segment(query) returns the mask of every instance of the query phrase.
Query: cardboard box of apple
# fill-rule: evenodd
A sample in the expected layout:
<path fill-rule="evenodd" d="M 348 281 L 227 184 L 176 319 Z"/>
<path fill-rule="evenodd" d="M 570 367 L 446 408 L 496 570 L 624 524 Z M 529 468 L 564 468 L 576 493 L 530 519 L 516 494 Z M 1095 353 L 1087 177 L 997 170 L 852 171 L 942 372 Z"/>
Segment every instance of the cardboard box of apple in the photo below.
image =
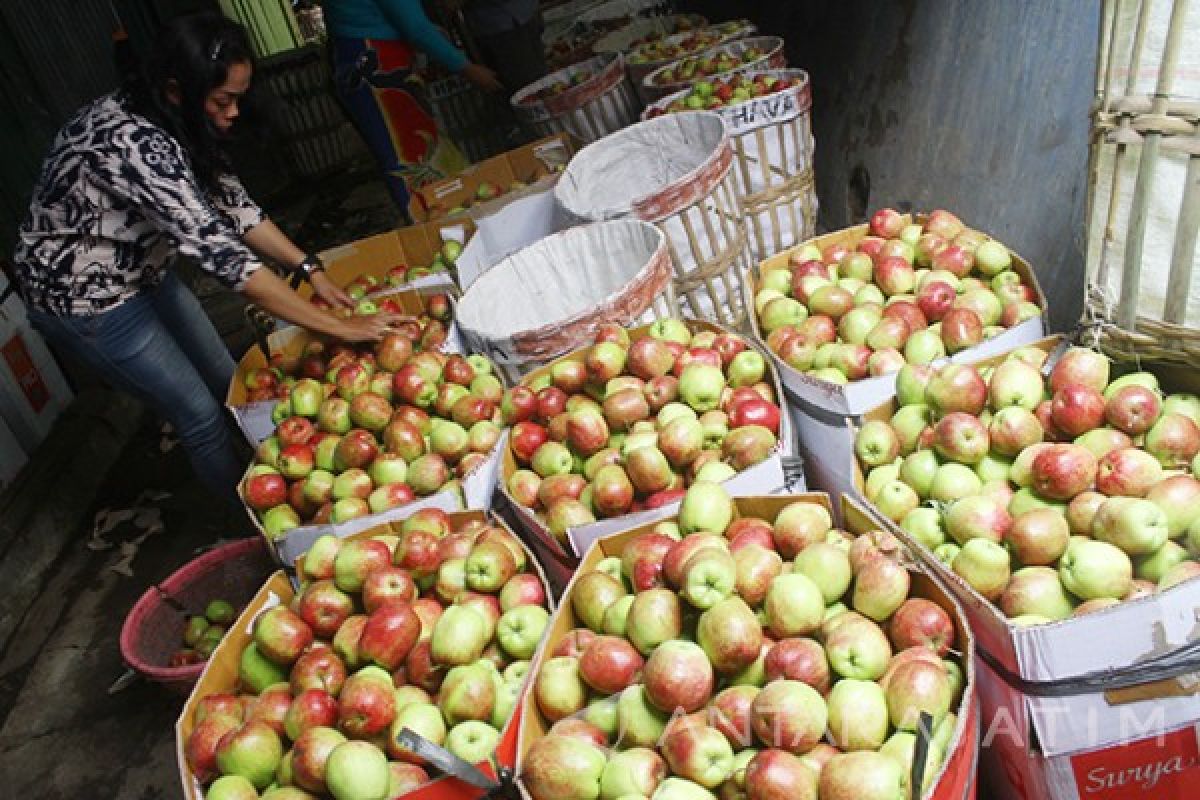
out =
<path fill-rule="evenodd" d="M 766 358 L 743 337 L 707 323 L 667 318 L 629 331 L 614 325 L 602 326 L 595 344 L 535 371 L 506 393 L 500 411 L 512 429 L 502 469 L 504 491 L 525 524 L 573 563 L 596 538 L 672 512 L 689 484 L 703 480 L 721 483 L 742 474 L 752 489 L 766 494 L 784 487 L 781 453 L 790 453 L 790 429 L 776 378 Z"/>
<path fill-rule="evenodd" d="M 295 592 L 282 571 L 275 574 L 252 601 L 213 656 L 176 724 L 177 757 L 184 793 L 189 800 L 257 797 L 380 800 L 387 798 L 479 798 L 483 793 L 456 779 L 440 775 L 395 741 L 406 728 L 472 764 L 513 765 L 526 674 L 553 607 L 540 569 L 520 540 L 498 520 L 478 511 L 453 514 L 424 509 L 400 523 L 372 529 L 345 540 L 323 536 L 298 566 L 303 585 Z"/>
<path fill-rule="evenodd" d="M 780 364 L 785 385 L 810 403 L 843 413 L 861 414 L 893 394 L 895 373 L 906 364 L 928 364 L 948 358 L 959 360 L 982 357 L 1040 339 L 1044 334 L 1045 301 L 1030 265 L 1000 242 L 966 226 L 950 211 L 938 210 L 916 217 L 885 208 L 874 213 L 868 224 L 822 236 L 761 262 L 758 275 L 748 275 L 745 284 L 755 333 Z"/>
<path fill-rule="evenodd" d="M 357 349 L 342 345 L 324 346 L 312 341 L 298 364 L 302 375 L 277 407 L 278 424 L 273 435 L 263 440 L 238 491 L 252 519 L 284 559 L 306 549 L 322 526 L 336 526 L 398 511 L 419 499 L 445 495 L 454 509 L 464 493 L 471 507 L 488 507 L 504 432 L 500 408 L 505 389 L 485 356 L 448 355 L 419 347 L 408 331 L 390 334 L 375 345 Z M 302 528 L 307 530 L 292 542 L 283 542 Z"/>
<path fill-rule="evenodd" d="M 977 737 L 971 634 L 954 602 L 931 577 L 906 563 L 898 542 L 852 505 L 844 509 L 850 531 L 834 529 L 826 495 L 796 495 L 732 499 L 717 485 L 701 481 L 689 489 L 678 516 L 601 540 L 588 552 L 562 600 L 535 664 L 522 722 L 518 773 L 532 800 L 641 797 L 656 800 L 714 800 L 718 798 L 840 800 L 899 800 L 907 797 L 919 714 L 931 715 L 921 797 L 971 797 Z"/>
<path fill-rule="evenodd" d="M 1078 346 L 1057 353 L 1053 339 L 975 365 L 905 366 L 897 378 L 897 399 L 867 415 L 855 435 L 855 457 L 865 479 L 861 490 L 876 510 L 937 567 L 979 613 L 980 644 L 1005 657 L 1013 671 L 1024 671 L 1013 640 L 1056 622 L 1100 614 L 1098 625 L 1114 626 L 1138 616 L 1138 632 L 1092 656 L 1120 668 L 1143 657 L 1152 626 L 1147 620 L 1200 598 L 1200 582 L 1187 583 L 1200 574 L 1200 402 L 1195 395 L 1166 392 L 1151 372 L 1116 372 L 1104 355 Z M 1062 625 L 1045 632 L 1066 633 Z"/>
<path fill-rule="evenodd" d="M 379 295 L 404 286 L 425 277 L 442 273 L 454 273 L 458 256 L 462 253 L 464 245 L 459 241 L 451 239 L 443 242 L 441 247 L 429 264 L 425 266 L 398 264 L 390 268 L 381 278 L 372 274 L 361 274 L 350 281 L 344 288 L 347 294 L 358 303 L 371 302 L 374 295 Z M 313 304 L 323 308 L 331 308 L 321 297 L 315 295 L 310 298 Z M 378 310 L 388 311 L 393 310 L 384 306 L 383 301 L 377 301 Z M 374 313 L 360 311 L 357 313 Z"/>

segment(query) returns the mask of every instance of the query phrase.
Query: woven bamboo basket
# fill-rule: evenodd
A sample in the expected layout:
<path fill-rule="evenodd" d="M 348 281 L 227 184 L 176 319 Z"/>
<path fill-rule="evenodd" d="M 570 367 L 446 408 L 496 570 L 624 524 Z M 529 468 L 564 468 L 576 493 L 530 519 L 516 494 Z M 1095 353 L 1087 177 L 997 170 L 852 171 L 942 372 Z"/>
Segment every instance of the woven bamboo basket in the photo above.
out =
<path fill-rule="evenodd" d="M 733 69 L 707 76 L 673 81 L 664 79 L 667 71 L 681 63 L 677 62 L 660 67 L 643 79 L 640 94 L 649 103 L 687 89 L 697 80 L 712 80 L 753 70 L 780 69 L 787 67 L 783 39 L 775 36 L 756 36 L 725 43 L 693 57 L 697 59 L 715 58 L 724 55 L 733 56 L 737 65 Z M 743 61 L 744 54 L 753 49 L 761 53 L 760 57 L 748 62 Z"/>
<path fill-rule="evenodd" d="M 1122 360 L 1141 359 L 1194 366 L 1200 358 L 1200 271 L 1195 270 L 1197 234 L 1200 229 L 1200 84 L 1200 5 L 1182 0 L 1106 0 L 1103 10 L 1089 164 L 1088 240 L 1088 284 L 1084 324 L 1091 328 L 1097 345 Z"/>
<path fill-rule="evenodd" d="M 692 112 L 665 116 L 641 122 L 585 147 L 573 158 L 556 187 L 556 199 L 569 215 L 584 222 L 632 216 L 655 224 L 664 232 L 674 271 L 672 285 L 686 316 L 713 321 L 730 328 L 742 327 L 747 320 L 742 292 L 742 275 L 754 267 L 732 167 L 734 150 L 720 117 L 710 112 Z"/>
<path fill-rule="evenodd" d="M 519 119 L 541 137 L 567 131 L 585 145 L 637 121 L 640 105 L 626 75 L 623 57 L 618 53 L 597 56 L 541 78 L 513 95 L 511 103 Z M 539 97 L 539 93 L 561 82 L 566 82 L 570 87 L 557 94 Z M 583 75 L 578 85 L 570 85 L 577 75 Z"/>
<path fill-rule="evenodd" d="M 556 358 L 593 342 L 600 324 L 615 323 L 625 326 L 642 325 L 664 316 L 678 316 L 678 308 L 671 286 L 671 261 L 664 235 L 652 225 L 637 220 L 625 219 L 575 227 L 550 236 L 502 260 L 470 285 L 459 302 L 455 316 L 468 351 L 487 355 L 510 382 Z"/>
<path fill-rule="evenodd" d="M 814 158 L 815 144 L 811 128 L 811 86 L 807 72 L 795 69 L 742 72 L 744 78 L 751 80 L 763 75 L 797 82 L 785 90 L 737 104 L 711 109 L 722 117 L 731 135 L 735 157 L 733 173 L 744 213 L 755 261 L 761 261 L 814 236 L 818 204 L 814 176 Z M 648 120 L 665 112 L 675 102 L 687 96 L 691 90 L 686 89 L 650 105 L 641 117 Z"/>
<path fill-rule="evenodd" d="M 509 148 L 504 124 L 497 124 L 506 114 L 501 100 L 483 91 L 458 75 L 452 75 L 429 84 L 427 91 L 439 128 L 460 147 L 471 162 L 479 162 L 505 151 Z"/>

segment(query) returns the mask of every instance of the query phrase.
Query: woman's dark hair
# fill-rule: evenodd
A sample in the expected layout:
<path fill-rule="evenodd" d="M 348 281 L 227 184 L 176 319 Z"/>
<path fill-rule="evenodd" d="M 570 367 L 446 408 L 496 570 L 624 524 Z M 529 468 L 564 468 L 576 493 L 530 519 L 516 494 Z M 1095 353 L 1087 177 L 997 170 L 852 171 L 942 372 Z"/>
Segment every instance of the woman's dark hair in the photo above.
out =
<path fill-rule="evenodd" d="M 242 26 L 218 13 L 205 12 L 175 18 L 160 32 L 141 73 L 126 86 L 133 110 L 161 126 L 178 140 L 191 159 L 191 166 L 202 186 L 214 188 L 220 175 L 230 170 L 222 139 L 212 127 L 204 110 L 207 94 L 225 82 L 230 66 L 239 63 L 254 63 L 254 55 L 247 33 Z M 168 89 L 173 84 L 178 87 L 180 102 L 174 103 L 168 99 Z M 251 105 L 249 98 L 242 98 L 240 104 Z M 247 115 L 243 109 L 239 119 Z"/>

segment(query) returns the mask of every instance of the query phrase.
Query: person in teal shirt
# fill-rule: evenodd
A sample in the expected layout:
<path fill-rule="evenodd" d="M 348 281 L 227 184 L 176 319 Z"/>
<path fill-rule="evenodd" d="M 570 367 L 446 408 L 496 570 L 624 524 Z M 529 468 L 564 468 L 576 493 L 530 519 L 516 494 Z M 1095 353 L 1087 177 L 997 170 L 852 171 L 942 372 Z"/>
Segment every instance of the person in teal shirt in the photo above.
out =
<path fill-rule="evenodd" d="M 412 188 L 458 173 L 467 163 L 457 147 L 441 133 L 413 75 L 417 50 L 445 69 L 458 74 L 487 91 L 499 91 L 502 85 L 490 68 L 470 62 L 427 17 L 419 0 L 324 0 L 323 9 L 325 23 L 330 35 L 335 85 L 354 122 L 378 162 L 391 196 L 406 219 L 409 215 Z"/>

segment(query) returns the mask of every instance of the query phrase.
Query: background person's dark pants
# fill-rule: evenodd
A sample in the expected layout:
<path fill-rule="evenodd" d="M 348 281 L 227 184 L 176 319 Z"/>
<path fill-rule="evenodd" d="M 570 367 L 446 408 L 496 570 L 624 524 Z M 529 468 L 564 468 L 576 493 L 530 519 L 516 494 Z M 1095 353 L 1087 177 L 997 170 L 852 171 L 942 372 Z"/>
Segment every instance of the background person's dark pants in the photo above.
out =
<path fill-rule="evenodd" d="M 546 74 L 547 69 L 541 35 L 543 26 L 540 19 L 536 16 L 528 22 L 503 33 L 489 35 L 475 34 L 475 40 L 481 51 L 486 64 L 494 70 L 510 95 Z"/>

